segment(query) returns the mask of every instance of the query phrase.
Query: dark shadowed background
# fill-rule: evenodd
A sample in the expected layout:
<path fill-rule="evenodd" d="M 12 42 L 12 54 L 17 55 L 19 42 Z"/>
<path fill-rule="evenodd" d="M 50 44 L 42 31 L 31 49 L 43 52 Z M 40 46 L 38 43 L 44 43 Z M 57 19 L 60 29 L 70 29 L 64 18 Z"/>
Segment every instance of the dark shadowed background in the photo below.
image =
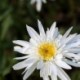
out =
<path fill-rule="evenodd" d="M 44 25 L 45 31 L 46 29 L 46 28 L 51 26 L 51 24 L 55 21 L 57 21 L 57 26 L 58 26 L 61 33 L 64 33 L 69 27 L 74 26 L 74 27 L 71 33 L 77 32 L 75 33 L 80 33 L 80 0 L 47 0 L 47 4 L 43 4 L 42 9 L 40 13 L 36 11 L 35 5 L 32 6 L 30 3 L 30 0 L 0 0 L 0 80 L 22 80 L 22 77 L 21 72 L 24 70 L 14 71 L 12 68 L 12 66 L 18 61 L 12 59 L 17 56 L 21 56 L 22 55 L 13 51 L 13 46 L 14 46 L 12 42 L 14 40 L 29 40 L 29 38 L 28 34 L 26 30 L 26 24 L 30 25 L 31 26 L 36 30 L 38 31 L 37 23 L 37 19 L 39 19 L 42 23 Z M 73 80 L 80 80 L 80 68 L 76 68 L 72 67 L 74 68 L 70 71 L 66 71 L 71 78 Z M 39 76 L 39 71 L 35 71 L 29 78 L 28 80 L 42 80 Z"/>

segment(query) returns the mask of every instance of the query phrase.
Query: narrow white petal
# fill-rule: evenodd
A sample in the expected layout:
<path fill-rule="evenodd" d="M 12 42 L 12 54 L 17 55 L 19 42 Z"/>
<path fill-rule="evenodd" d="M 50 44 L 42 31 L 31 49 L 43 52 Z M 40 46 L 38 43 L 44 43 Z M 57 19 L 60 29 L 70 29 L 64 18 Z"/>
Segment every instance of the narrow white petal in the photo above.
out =
<path fill-rule="evenodd" d="M 72 53 L 64 53 L 64 56 L 70 58 L 75 57 L 76 54 Z"/>
<path fill-rule="evenodd" d="M 73 27 L 69 28 L 63 36 L 61 40 L 62 44 L 64 43 L 66 38 L 69 34 L 71 31 Z"/>
<path fill-rule="evenodd" d="M 50 30 L 52 34 L 54 33 L 56 25 L 56 22 L 54 22 L 51 26 Z"/>
<path fill-rule="evenodd" d="M 56 22 L 54 22 L 51 27 L 50 29 L 50 33 L 49 34 L 50 38 L 53 38 L 54 32 L 55 32 Z"/>
<path fill-rule="evenodd" d="M 24 48 L 19 46 L 15 46 L 14 49 L 14 51 L 24 54 L 27 54 L 25 53 L 27 49 L 28 48 Z"/>
<path fill-rule="evenodd" d="M 56 39 L 60 34 L 57 27 L 56 27 L 54 32 L 53 39 Z"/>
<path fill-rule="evenodd" d="M 68 49 L 78 47 L 80 45 L 80 41 L 78 42 L 72 43 L 66 46 L 65 48 Z"/>
<path fill-rule="evenodd" d="M 72 43 L 73 43 L 80 39 L 80 35 L 76 35 L 73 39 L 74 40 L 72 40 L 67 44 Z"/>
<path fill-rule="evenodd" d="M 71 31 L 73 27 L 69 28 L 63 36 L 63 38 L 66 38 L 69 34 Z"/>
<path fill-rule="evenodd" d="M 23 46 L 27 47 L 31 46 L 29 44 L 29 42 L 20 40 L 14 40 L 13 43 Z"/>
<path fill-rule="evenodd" d="M 47 3 L 47 1 L 45 0 L 41 0 L 44 2 L 42 3 Z"/>
<path fill-rule="evenodd" d="M 34 4 L 36 1 L 37 0 L 31 0 L 31 4 Z"/>
<path fill-rule="evenodd" d="M 38 60 L 33 60 L 30 62 L 29 60 L 29 63 L 28 63 L 26 68 L 23 72 L 22 74 L 26 73 L 27 70 L 31 68 L 31 66 L 33 66 L 37 61 Z"/>
<path fill-rule="evenodd" d="M 66 69 L 71 69 L 71 66 L 70 66 L 66 63 L 64 61 L 58 60 L 54 62 L 58 65 L 58 66 L 63 68 Z"/>
<path fill-rule="evenodd" d="M 39 61 L 37 65 L 37 69 L 41 69 L 44 65 L 43 61 Z"/>
<path fill-rule="evenodd" d="M 27 67 L 32 64 L 36 62 L 38 60 L 36 59 L 31 57 L 27 59 L 21 62 L 20 62 L 13 66 L 14 69 L 17 70 Z"/>
<path fill-rule="evenodd" d="M 51 80 L 58 80 L 57 77 L 57 75 L 53 74 L 51 76 Z"/>
<path fill-rule="evenodd" d="M 43 79 L 44 80 L 49 80 L 49 77 L 48 76 L 44 76 Z"/>
<path fill-rule="evenodd" d="M 55 64 L 54 65 L 54 61 L 51 66 L 50 64 L 51 74 L 53 74 L 57 76 L 57 68 Z"/>
<path fill-rule="evenodd" d="M 59 54 L 56 56 L 62 56 L 62 52 L 63 52 L 66 45 L 64 44 L 65 45 L 60 46 L 62 45 L 59 45 L 59 48 L 57 52 Z"/>
<path fill-rule="evenodd" d="M 80 63 L 76 63 L 72 61 L 65 59 L 65 62 L 70 65 L 76 67 L 80 67 Z"/>
<path fill-rule="evenodd" d="M 42 0 L 37 0 L 36 3 L 36 7 L 37 11 L 40 11 L 42 6 Z"/>
<path fill-rule="evenodd" d="M 45 32 L 42 24 L 38 19 L 38 24 L 39 30 L 41 37 L 45 37 Z"/>
<path fill-rule="evenodd" d="M 23 74 L 25 74 L 27 71 L 28 70 L 31 68 L 31 65 L 32 67 L 34 63 L 32 63 L 28 64 L 28 65 L 22 73 Z"/>
<path fill-rule="evenodd" d="M 40 77 L 49 76 L 52 74 L 57 75 L 57 70 L 55 65 L 53 64 L 55 63 L 49 62 L 45 62 L 47 63 L 43 63 L 43 65 L 41 69 L 40 70 Z"/>
<path fill-rule="evenodd" d="M 40 38 L 36 31 L 32 28 L 27 25 L 26 25 L 28 33 L 29 33 L 30 37 L 37 41 L 39 41 Z"/>
<path fill-rule="evenodd" d="M 26 59 L 30 57 L 28 56 L 25 56 L 21 57 L 17 57 L 13 59 L 19 60 Z"/>
<path fill-rule="evenodd" d="M 44 62 L 44 66 L 40 69 L 40 77 L 48 76 L 48 72 L 47 74 L 48 70 L 47 72 L 48 68 L 47 70 L 47 64 L 46 66 Z"/>
<path fill-rule="evenodd" d="M 26 60 L 23 61 L 18 63 L 13 66 L 13 69 L 16 70 L 22 69 L 26 67 L 27 65 L 26 64 Z"/>
<path fill-rule="evenodd" d="M 57 67 L 58 71 L 58 77 L 62 80 L 71 80 L 67 74 L 59 67 Z"/>
<path fill-rule="evenodd" d="M 44 77 L 45 73 L 46 74 L 43 68 L 41 69 L 40 70 L 40 77 Z"/>
<path fill-rule="evenodd" d="M 68 37 L 67 38 L 65 41 L 65 43 L 67 43 L 71 41 L 75 38 L 77 34 L 72 34 L 74 35 L 71 35 Z"/>
<path fill-rule="evenodd" d="M 28 64 L 33 63 L 37 61 L 38 60 L 33 57 L 29 57 L 31 58 L 26 59 L 26 64 Z"/>
<path fill-rule="evenodd" d="M 33 72 L 36 68 L 37 64 L 37 62 L 29 68 L 23 77 L 23 80 L 26 80 Z"/>
<path fill-rule="evenodd" d="M 37 46 L 39 42 L 36 42 L 36 40 L 32 38 L 31 37 L 30 42 L 32 46 Z"/>
<path fill-rule="evenodd" d="M 69 52 L 76 53 L 80 53 L 80 49 L 74 48 L 76 49 L 72 48 L 74 49 L 68 49 Z"/>

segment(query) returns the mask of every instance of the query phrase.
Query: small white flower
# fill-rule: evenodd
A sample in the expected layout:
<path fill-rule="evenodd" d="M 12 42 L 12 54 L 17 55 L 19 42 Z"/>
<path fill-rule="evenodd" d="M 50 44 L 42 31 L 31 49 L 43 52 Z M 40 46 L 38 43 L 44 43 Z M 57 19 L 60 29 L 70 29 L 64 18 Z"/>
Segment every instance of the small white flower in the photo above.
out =
<path fill-rule="evenodd" d="M 49 78 L 51 78 L 51 80 L 58 80 L 57 79 L 57 77 L 61 79 L 62 80 L 71 80 L 67 74 L 65 73 L 63 69 L 71 69 L 71 68 L 70 64 L 71 65 L 75 66 L 80 67 L 80 62 L 79 64 L 80 56 L 80 35 L 74 34 L 69 35 L 69 34 L 72 29 L 72 27 L 63 35 L 60 34 L 57 27 L 56 26 L 56 22 L 53 23 L 50 29 L 48 28 L 46 32 L 44 30 L 42 25 L 40 21 L 38 20 L 39 34 L 32 28 L 28 26 L 27 25 L 27 30 L 31 38 L 30 38 L 29 42 L 20 40 L 16 40 L 12 42 L 16 44 L 19 45 L 14 47 L 14 51 L 24 54 L 26 56 L 14 58 L 18 60 L 24 60 L 20 62 L 13 66 L 14 69 L 17 70 L 25 68 L 24 72 L 23 73 L 24 75 L 23 80 L 26 80 L 32 73 L 35 69 L 41 70 L 40 71 L 40 77 L 44 78 L 42 79 L 45 80 L 50 80 Z"/>
<path fill-rule="evenodd" d="M 31 4 L 32 4 L 36 3 L 36 7 L 37 11 L 40 11 L 42 6 L 42 3 L 46 3 L 46 0 L 31 0 Z"/>

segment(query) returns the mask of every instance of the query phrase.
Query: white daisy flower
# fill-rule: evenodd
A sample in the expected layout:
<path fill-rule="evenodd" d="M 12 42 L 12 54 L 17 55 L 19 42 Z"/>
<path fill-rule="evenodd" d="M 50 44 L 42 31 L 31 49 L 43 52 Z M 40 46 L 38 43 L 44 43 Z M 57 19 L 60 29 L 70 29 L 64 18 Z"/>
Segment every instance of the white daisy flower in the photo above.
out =
<path fill-rule="evenodd" d="M 56 22 L 53 23 L 50 29 L 48 28 L 46 32 L 44 30 L 42 25 L 40 21 L 38 20 L 39 34 L 32 28 L 27 25 L 27 30 L 31 38 L 30 38 L 29 42 L 20 40 L 15 40 L 12 42 L 16 44 L 19 45 L 14 47 L 14 51 L 18 52 L 25 55 L 26 56 L 14 58 L 18 60 L 24 60 L 20 62 L 13 66 L 14 70 L 17 70 L 25 68 L 24 73 L 23 71 L 24 77 L 23 75 L 23 80 L 25 80 L 32 74 L 35 69 L 40 70 L 40 77 L 44 79 L 42 80 L 57 80 L 57 78 L 60 78 L 62 80 L 71 80 L 67 74 L 65 73 L 63 69 L 71 69 L 71 66 L 70 65 L 78 67 L 80 67 L 80 62 L 79 64 L 80 56 L 80 48 L 79 50 L 80 46 L 80 35 L 74 34 L 69 35 L 69 34 L 72 29 L 72 27 L 63 35 L 60 34 L 57 27 L 56 26 Z"/>
<path fill-rule="evenodd" d="M 42 3 L 46 3 L 46 0 L 31 0 L 31 4 L 32 4 L 36 3 L 36 7 L 37 11 L 40 11 L 42 6 Z"/>

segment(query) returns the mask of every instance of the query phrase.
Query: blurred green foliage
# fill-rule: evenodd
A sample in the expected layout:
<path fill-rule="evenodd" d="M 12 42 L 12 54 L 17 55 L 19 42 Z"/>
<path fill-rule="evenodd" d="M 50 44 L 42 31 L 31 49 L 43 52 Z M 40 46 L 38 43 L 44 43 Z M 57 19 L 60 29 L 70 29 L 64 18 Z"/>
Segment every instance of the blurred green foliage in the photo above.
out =
<path fill-rule="evenodd" d="M 61 33 L 65 33 L 63 32 L 71 26 L 74 26 L 74 28 L 72 32 L 75 32 L 80 33 L 80 0 L 47 0 L 47 4 L 43 4 L 42 9 L 43 10 L 39 13 L 36 11 L 35 6 L 30 4 L 30 0 L 0 0 L 0 80 L 22 80 L 22 75 L 20 75 L 21 71 L 14 71 L 12 68 L 13 64 L 17 62 L 12 59 L 16 56 L 19 56 L 19 54 L 15 53 L 13 50 L 13 45 L 12 41 L 17 39 L 24 40 L 28 40 L 29 38 L 29 37 L 26 31 L 26 24 L 27 24 L 33 27 L 38 31 L 37 24 L 37 19 L 40 19 L 44 26 L 45 26 L 44 28 L 51 26 L 51 24 L 55 21 L 57 21 L 57 25 L 61 31 Z M 73 68 L 71 71 L 67 72 L 71 78 L 73 80 L 80 80 L 80 69 L 76 68 Z M 39 77 L 39 72 L 37 71 L 36 70 L 28 80 L 36 80 L 38 79 L 42 80 Z"/>

